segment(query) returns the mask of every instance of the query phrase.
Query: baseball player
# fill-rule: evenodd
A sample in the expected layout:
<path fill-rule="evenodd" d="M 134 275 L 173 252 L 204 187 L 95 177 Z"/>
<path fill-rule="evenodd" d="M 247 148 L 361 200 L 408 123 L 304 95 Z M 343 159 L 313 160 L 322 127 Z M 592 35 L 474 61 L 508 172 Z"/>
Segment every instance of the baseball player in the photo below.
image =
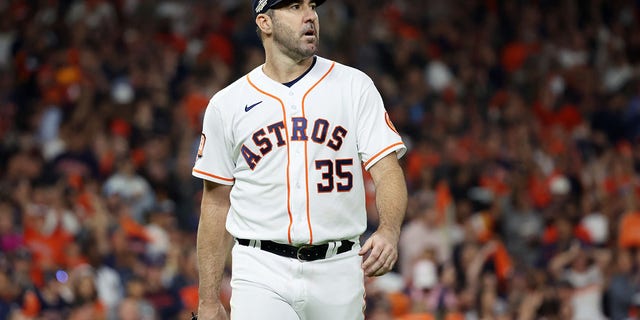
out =
<path fill-rule="evenodd" d="M 324 2 L 320 0 L 253 0 L 252 7 L 265 51 L 265 63 L 214 95 L 205 111 L 201 141 L 192 175 L 205 180 L 197 239 L 199 270 L 199 319 L 228 319 L 219 297 L 220 284 L 227 255 L 231 249 L 231 318 L 235 320 L 273 319 L 284 320 L 364 319 L 364 276 L 378 276 L 392 270 L 397 258 L 397 244 L 406 206 L 407 194 L 403 173 L 398 163 L 406 148 L 385 112 L 382 99 L 371 79 L 362 72 L 316 55 L 320 30 L 316 7 Z M 370 172 L 376 187 L 376 202 L 380 217 L 379 229 L 360 246 L 359 238 L 366 228 L 366 219 L 363 169 Z"/>

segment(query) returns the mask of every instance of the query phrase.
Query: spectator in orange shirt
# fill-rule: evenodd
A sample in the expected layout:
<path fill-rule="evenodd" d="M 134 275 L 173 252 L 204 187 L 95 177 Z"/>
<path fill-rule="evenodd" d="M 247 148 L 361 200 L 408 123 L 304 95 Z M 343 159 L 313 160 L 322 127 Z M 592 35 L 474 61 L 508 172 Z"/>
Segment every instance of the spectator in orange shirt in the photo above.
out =
<path fill-rule="evenodd" d="M 619 232 L 618 245 L 623 248 L 640 248 L 640 211 L 628 211 L 628 212 L 624 214 L 620 220 L 619 227 Z"/>

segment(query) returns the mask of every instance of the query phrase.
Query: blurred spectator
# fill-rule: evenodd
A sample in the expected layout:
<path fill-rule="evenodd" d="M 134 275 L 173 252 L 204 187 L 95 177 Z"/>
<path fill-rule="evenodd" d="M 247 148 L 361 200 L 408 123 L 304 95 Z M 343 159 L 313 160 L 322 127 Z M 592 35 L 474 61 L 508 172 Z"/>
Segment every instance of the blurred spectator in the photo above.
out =
<path fill-rule="evenodd" d="M 0 318 L 4 319 L 8 319 L 16 302 L 20 292 L 20 288 L 14 285 L 12 282 L 8 268 L 5 264 L 0 270 Z M 1 258 L 5 261 L 2 263 L 7 263 L 6 257 Z"/>
<path fill-rule="evenodd" d="M 411 218 L 405 226 L 401 236 L 400 243 L 403 250 L 400 253 L 400 263 L 403 276 L 407 279 L 410 278 L 412 267 L 423 254 L 428 249 L 435 251 L 435 260 L 442 261 L 440 234 L 437 228 L 435 218 L 436 214 L 434 209 L 427 207 L 418 209 L 422 211 L 417 213 L 415 217 Z"/>
<path fill-rule="evenodd" d="M 73 307 L 71 303 L 77 299 L 74 286 L 70 287 L 66 282 L 68 281 L 62 273 L 54 270 L 44 272 L 44 284 L 35 291 L 39 301 L 40 309 L 40 313 L 49 318 L 58 319 L 63 319 L 69 317 Z M 87 279 L 93 281 L 92 277 Z"/>
<path fill-rule="evenodd" d="M 152 208 L 154 201 L 154 197 L 153 192 L 147 181 L 143 177 L 136 173 L 135 166 L 131 158 L 125 157 L 117 162 L 115 171 L 104 183 L 104 192 L 107 197 L 118 197 L 128 205 L 131 209 L 131 216 L 137 223 L 144 223 L 144 213 Z"/>
<path fill-rule="evenodd" d="M 606 313 L 610 320 L 618 320 L 629 319 L 633 314 L 633 309 L 639 307 L 640 287 L 640 279 L 638 276 L 638 265 L 634 264 L 633 251 L 621 248 L 616 251 L 612 260 L 613 269 L 611 279 L 606 289 L 606 297 L 605 304 L 607 307 Z"/>
<path fill-rule="evenodd" d="M 0 252 L 10 253 L 20 248 L 23 244 L 23 234 L 15 226 L 19 225 L 18 220 L 20 215 L 17 208 L 10 200 L 5 198 L 6 199 L 0 199 Z"/>
<path fill-rule="evenodd" d="M 99 242 L 105 240 L 96 240 L 100 236 L 100 232 L 96 230 L 94 234 L 88 236 L 89 238 L 84 240 L 83 249 L 83 254 L 87 260 L 86 264 L 77 266 L 76 269 L 84 269 L 90 271 L 95 281 L 94 285 L 99 300 L 105 309 L 105 315 L 110 316 L 115 312 L 118 304 L 122 299 L 124 295 L 124 288 L 123 290 L 121 275 L 112 268 L 106 264 L 105 247 L 106 244 Z"/>
<path fill-rule="evenodd" d="M 571 295 L 572 319 L 606 319 L 603 312 L 602 299 L 605 284 L 604 273 L 604 267 L 609 261 L 601 261 L 609 257 L 597 257 L 595 250 L 581 249 L 579 243 L 574 242 L 569 249 L 554 256 L 549 265 L 550 270 L 557 281 L 564 281 L 571 287 L 572 291 Z"/>
<path fill-rule="evenodd" d="M 145 283 L 145 297 L 158 313 L 159 319 L 165 320 L 174 319 L 183 308 L 182 304 L 183 302 L 178 292 L 170 290 L 170 284 L 173 279 L 165 279 L 164 274 L 166 256 L 147 256 L 145 259 L 146 267 L 144 279 Z"/>
<path fill-rule="evenodd" d="M 422 302 L 424 309 L 420 311 L 426 311 L 438 316 L 443 316 L 459 310 L 458 299 L 456 292 L 456 280 L 455 269 L 452 264 L 445 264 L 438 273 L 438 277 L 439 281 L 431 287 L 428 293 Z M 417 300 L 418 304 L 420 306 L 420 299 Z"/>
<path fill-rule="evenodd" d="M 144 311 L 140 310 L 145 308 L 141 307 L 134 299 L 130 298 L 125 298 L 120 304 L 118 310 L 118 315 L 116 319 L 127 320 L 151 320 L 156 319 L 152 316 L 148 315 L 144 315 Z M 152 310 L 152 306 L 148 306 L 148 310 Z"/>
<path fill-rule="evenodd" d="M 516 262 L 524 265 L 524 267 L 532 267 L 540 260 L 539 237 L 543 229 L 543 220 L 541 214 L 534 209 L 526 189 L 516 189 L 509 199 L 505 203 L 501 216 L 503 217 L 501 221 L 505 239 L 507 248 Z"/>
<path fill-rule="evenodd" d="M 620 223 L 619 238 L 618 243 L 621 247 L 626 248 L 636 248 L 640 247 L 640 235 L 637 230 L 640 230 L 640 211 L 633 210 L 625 213 L 621 218 Z"/>
<path fill-rule="evenodd" d="M 45 177 L 34 182 L 32 192 L 33 196 L 24 211 L 24 239 L 25 245 L 32 254 L 33 269 L 32 278 L 36 285 L 42 285 L 43 281 L 41 272 L 45 270 L 55 270 L 59 267 L 66 265 L 65 249 L 73 240 L 73 236 L 78 230 L 79 225 L 74 214 L 67 211 L 63 208 L 62 186 L 56 177 Z"/>
<path fill-rule="evenodd" d="M 52 172 L 66 176 L 72 176 L 98 178 L 98 169 L 98 163 L 94 154 L 91 149 L 91 143 L 88 129 L 82 125 L 78 125 L 63 123 L 61 130 L 61 134 L 63 141 L 63 149 L 49 162 Z"/>
<path fill-rule="evenodd" d="M 145 297 L 146 291 L 144 278 L 132 277 L 126 283 L 126 294 L 124 299 L 119 303 L 117 316 L 112 319 L 137 319 L 152 320 L 157 319 L 157 312 L 154 307 Z"/>
<path fill-rule="evenodd" d="M 70 319 L 94 319 L 103 320 L 107 319 L 107 312 L 106 307 L 102 301 L 100 300 L 95 280 L 96 278 L 95 274 L 89 266 L 76 268 L 70 276 L 71 288 L 73 295 L 73 300 L 72 309 L 68 317 Z"/>
<path fill-rule="evenodd" d="M 159 203 L 148 211 L 145 227 L 146 234 L 149 236 L 149 241 L 147 244 L 145 254 L 151 257 L 159 257 L 166 256 L 168 252 L 170 244 L 169 232 L 176 223 L 176 219 L 174 218 L 175 210 L 175 204 L 170 200 L 166 199 Z"/>

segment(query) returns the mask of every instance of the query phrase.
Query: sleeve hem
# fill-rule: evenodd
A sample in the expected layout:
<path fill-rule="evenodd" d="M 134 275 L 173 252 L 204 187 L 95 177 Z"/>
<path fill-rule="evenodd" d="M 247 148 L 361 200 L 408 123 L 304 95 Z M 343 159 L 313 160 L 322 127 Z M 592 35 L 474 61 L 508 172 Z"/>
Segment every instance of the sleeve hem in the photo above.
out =
<path fill-rule="evenodd" d="M 387 147 L 383 149 L 368 160 L 364 164 L 365 170 L 369 170 L 374 164 L 385 156 L 395 151 L 398 159 L 404 155 L 406 151 L 406 147 L 403 142 L 398 142 Z"/>
<path fill-rule="evenodd" d="M 203 179 L 224 185 L 233 185 L 235 181 L 235 179 L 231 178 L 227 178 L 219 176 L 200 170 L 194 168 L 192 171 L 192 175 L 195 177 Z"/>

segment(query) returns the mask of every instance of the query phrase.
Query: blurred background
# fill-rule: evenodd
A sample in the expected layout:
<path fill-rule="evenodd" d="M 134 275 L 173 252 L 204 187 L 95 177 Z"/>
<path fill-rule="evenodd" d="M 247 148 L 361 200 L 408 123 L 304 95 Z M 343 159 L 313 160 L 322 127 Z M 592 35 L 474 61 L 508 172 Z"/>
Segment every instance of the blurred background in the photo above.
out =
<path fill-rule="evenodd" d="M 394 273 L 367 280 L 367 320 L 468 319 L 638 319 L 640 315 L 640 57 L 640 0 L 530 0 L 330 0 L 320 7 L 321 55 L 358 68 L 372 77 L 381 92 L 390 115 L 410 149 L 402 161 L 411 197 L 399 249 L 401 255 Z M 195 241 L 202 182 L 190 175 L 200 135 L 202 113 L 212 95 L 264 61 L 248 1 L 56 0 L 0 0 L 0 319 L 186 319 L 198 307 Z M 368 190 L 369 235 L 377 225 L 370 180 Z M 229 303 L 228 272 L 221 296 Z"/>

